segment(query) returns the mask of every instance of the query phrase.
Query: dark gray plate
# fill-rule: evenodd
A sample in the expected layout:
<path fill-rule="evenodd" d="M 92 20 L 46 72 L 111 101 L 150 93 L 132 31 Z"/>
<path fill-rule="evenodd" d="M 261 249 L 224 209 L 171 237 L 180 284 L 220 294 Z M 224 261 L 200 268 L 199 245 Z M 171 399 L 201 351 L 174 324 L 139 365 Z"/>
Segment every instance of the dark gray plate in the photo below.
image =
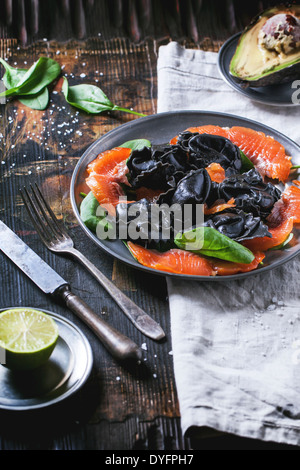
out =
<path fill-rule="evenodd" d="M 13 410 L 28 410 L 46 407 L 59 402 L 75 393 L 86 381 L 90 373 L 92 367 L 93 359 L 91 348 L 88 341 L 81 331 L 71 322 L 60 316 L 46 310 L 41 310 L 49 315 L 54 319 L 58 326 L 59 332 L 59 336 L 57 344 L 47 363 L 35 370 L 24 372 L 14 372 L 9 370 L 4 366 L 0 364 L 0 409 Z M 3 311 L 9 308 L 0 310 Z"/>
<path fill-rule="evenodd" d="M 296 91 L 292 87 L 292 82 L 289 82 L 282 84 L 268 86 L 253 88 L 249 87 L 245 88 L 241 85 L 235 82 L 229 72 L 230 63 L 236 49 L 241 33 L 238 33 L 226 41 L 219 51 L 218 62 L 219 71 L 226 82 L 234 89 L 245 96 L 257 102 L 261 102 L 269 105 L 284 106 L 298 106 L 300 105 L 292 102 L 292 94 Z"/>
<path fill-rule="evenodd" d="M 251 272 L 228 276 L 218 276 L 210 277 L 175 274 L 171 274 L 142 266 L 134 259 L 121 240 L 100 240 L 85 226 L 80 217 L 79 208 L 82 199 L 79 192 L 90 192 L 85 183 L 87 165 L 101 152 L 119 145 L 129 140 L 140 138 L 148 139 L 154 144 L 165 143 L 180 132 L 189 127 L 209 124 L 218 125 L 222 127 L 240 126 L 249 127 L 272 136 L 284 145 L 288 154 L 293 156 L 293 164 L 300 164 L 300 147 L 294 142 L 280 133 L 257 122 L 227 114 L 201 111 L 177 111 L 157 114 L 134 120 L 119 127 L 109 132 L 96 141 L 86 150 L 76 166 L 72 177 L 70 191 L 71 202 L 76 218 L 88 237 L 107 253 L 131 266 L 150 273 L 184 279 L 191 279 L 205 281 L 219 281 L 233 279 L 240 279 L 260 272 L 264 272 L 289 260 L 298 254 L 300 246 L 300 234 L 295 230 L 295 238 L 298 242 L 293 248 L 268 252 L 264 261 L 264 265 Z"/>

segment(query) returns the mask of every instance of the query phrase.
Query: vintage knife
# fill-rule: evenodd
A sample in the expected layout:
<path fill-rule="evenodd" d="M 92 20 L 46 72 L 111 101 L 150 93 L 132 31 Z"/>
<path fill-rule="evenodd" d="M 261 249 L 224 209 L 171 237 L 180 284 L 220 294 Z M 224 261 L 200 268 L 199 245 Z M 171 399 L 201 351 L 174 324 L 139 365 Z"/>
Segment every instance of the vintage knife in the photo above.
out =
<path fill-rule="evenodd" d="M 141 360 L 142 352 L 140 348 L 130 339 L 118 331 L 108 324 L 89 307 L 85 302 L 72 292 L 69 284 L 44 261 L 28 246 L 9 228 L 0 220 L 0 249 L 45 293 L 62 300 L 68 308 L 90 327 L 110 353 L 117 359 L 122 360 L 130 359 L 137 360 Z"/>

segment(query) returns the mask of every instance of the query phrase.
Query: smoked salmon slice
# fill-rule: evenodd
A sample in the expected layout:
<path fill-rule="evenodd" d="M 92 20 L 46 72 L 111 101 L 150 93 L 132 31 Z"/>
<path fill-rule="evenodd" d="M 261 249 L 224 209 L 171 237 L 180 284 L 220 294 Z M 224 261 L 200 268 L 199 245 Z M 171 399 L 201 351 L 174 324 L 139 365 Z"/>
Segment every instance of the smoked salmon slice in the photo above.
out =
<path fill-rule="evenodd" d="M 262 132 L 256 131 L 250 128 L 235 126 L 231 128 L 222 128 L 219 126 L 207 125 L 198 127 L 191 127 L 186 130 L 195 133 L 204 133 L 223 136 L 227 138 L 241 149 L 252 162 L 263 177 L 264 176 L 284 182 L 287 181 L 292 165 L 290 156 L 286 155 L 285 148 L 277 141 L 273 137 L 266 135 Z M 174 145 L 178 139 L 178 135 L 169 142 Z"/>
<path fill-rule="evenodd" d="M 291 157 L 287 156 L 283 145 L 270 136 L 265 135 L 263 132 L 259 132 L 249 128 L 241 127 L 233 127 L 227 130 L 228 139 L 238 146 L 252 162 L 260 173 L 264 176 L 284 182 L 287 181 L 291 168 Z"/>
<path fill-rule="evenodd" d="M 258 252 L 254 253 L 255 258 L 250 264 L 236 263 L 220 260 L 210 260 L 201 256 L 184 250 L 176 249 L 172 249 L 163 253 L 153 250 L 148 249 L 128 241 L 128 248 L 132 254 L 140 264 L 154 269 L 171 273 L 208 276 L 223 275 L 221 276 L 251 271 L 254 270 L 265 257 L 264 253 Z"/>
<path fill-rule="evenodd" d="M 120 147 L 116 147 L 110 150 L 107 150 L 99 154 L 92 162 L 87 165 L 87 171 L 89 174 L 94 173 L 108 176 L 112 174 L 115 170 L 116 165 L 127 160 L 130 155 L 132 150 L 128 148 Z"/>
<path fill-rule="evenodd" d="M 93 193 L 95 197 L 101 206 L 105 207 L 110 215 L 115 215 L 115 209 L 116 205 L 120 202 L 120 198 L 125 196 L 124 192 L 119 184 L 111 180 L 105 176 L 93 173 L 86 179 L 86 183 Z"/>
<path fill-rule="evenodd" d="M 249 264 L 235 263 L 228 261 L 218 260 L 213 262 L 213 267 L 216 273 L 217 274 L 223 276 L 252 271 L 255 270 L 265 257 L 265 254 L 259 251 L 253 253 L 255 257 L 253 261 Z"/>
<path fill-rule="evenodd" d="M 289 218 L 293 219 L 294 223 L 300 223 L 300 189 L 298 180 L 293 182 L 298 186 L 292 185 L 288 186 L 284 191 L 281 196 L 280 200 L 276 202 L 269 217 L 268 218 L 268 222 L 273 226 L 277 226 L 283 221 Z"/>
<path fill-rule="evenodd" d="M 293 220 L 294 219 L 290 218 L 285 220 L 279 225 L 277 227 L 269 228 L 269 232 L 270 232 L 273 238 L 267 237 L 259 237 L 243 242 L 243 245 L 250 249 L 252 251 L 258 250 L 265 251 L 272 248 L 280 245 L 287 239 L 293 228 Z"/>
<path fill-rule="evenodd" d="M 212 263 L 208 260 L 190 252 L 178 249 L 172 249 L 163 253 L 153 250 L 148 249 L 128 241 L 128 248 L 132 254 L 140 264 L 158 270 L 171 273 L 208 276 L 214 276 L 216 273 L 212 267 Z"/>
<path fill-rule="evenodd" d="M 207 215 L 211 215 L 216 213 L 221 212 L 226 209 L 231 209 L 229 208 L 235 207 L 235 202 L 234 198 L 232 198 L 227 202 L 223 202 L 217 203 L 212 206 L 209 208 L 208 209 L 205 203 L 204 208 L 204 214 Z"/>
<path fill-rule="evenodd" d="M 211 163 L 207 168 L 206 166 L 206 171 L 207 171 L 210 177 L 213 182 L 220 183 L 224 181 L 225 177 L 225 169 L 218 163 Z"/>

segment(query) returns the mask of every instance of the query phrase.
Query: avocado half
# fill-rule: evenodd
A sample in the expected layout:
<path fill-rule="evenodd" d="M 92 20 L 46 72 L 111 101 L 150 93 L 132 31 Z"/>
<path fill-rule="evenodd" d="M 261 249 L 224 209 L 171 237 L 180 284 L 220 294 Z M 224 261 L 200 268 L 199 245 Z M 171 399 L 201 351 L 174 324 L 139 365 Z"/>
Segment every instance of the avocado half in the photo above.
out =
<path fill-rule="evenodd" d="M 259 87 L 288 82 L 300 78 L 300 51 L 299 42 L 292 41 L 290 35 L 291 27 L 288 23 L 286 30 L 278 32 L 272 25 L 279 18 L 283 18 L 275 15 L 292 15 L 294 25 L 296 20 L 297 24 L 292 27 L 292 33 L 298 35 L 300 31 L 300 5 L 280 5 L 266 10 L 253 19 L 241 35 L 234 54 L 231 60 L 229 71 L 233 79 L 244 86 Z M 276 38 L 280 35 L 280 40 L 285 42 L 276 42 Z M 285 47 L 285 44 L 292 44 L 293 47 Z M 272 34 L 265 34 L 270 32 L 272 29 Z M 290 16 L 286 17 L 291 20 Z"/>

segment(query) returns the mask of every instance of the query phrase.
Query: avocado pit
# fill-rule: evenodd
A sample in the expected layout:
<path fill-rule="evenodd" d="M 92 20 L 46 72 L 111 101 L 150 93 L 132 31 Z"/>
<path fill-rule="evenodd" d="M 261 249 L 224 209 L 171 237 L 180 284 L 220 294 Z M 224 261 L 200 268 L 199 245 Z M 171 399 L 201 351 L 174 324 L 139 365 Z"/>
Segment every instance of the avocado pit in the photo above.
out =
<path fill-rule="evenodd" d="M 278 14 L 268 19 L 261 29 L 258 36 L 258 42 L 260 46 L 270 51 L 273 51 L 279 54 L 288 54 L 300 48 L 300 20 L 291 14 Z"/>

